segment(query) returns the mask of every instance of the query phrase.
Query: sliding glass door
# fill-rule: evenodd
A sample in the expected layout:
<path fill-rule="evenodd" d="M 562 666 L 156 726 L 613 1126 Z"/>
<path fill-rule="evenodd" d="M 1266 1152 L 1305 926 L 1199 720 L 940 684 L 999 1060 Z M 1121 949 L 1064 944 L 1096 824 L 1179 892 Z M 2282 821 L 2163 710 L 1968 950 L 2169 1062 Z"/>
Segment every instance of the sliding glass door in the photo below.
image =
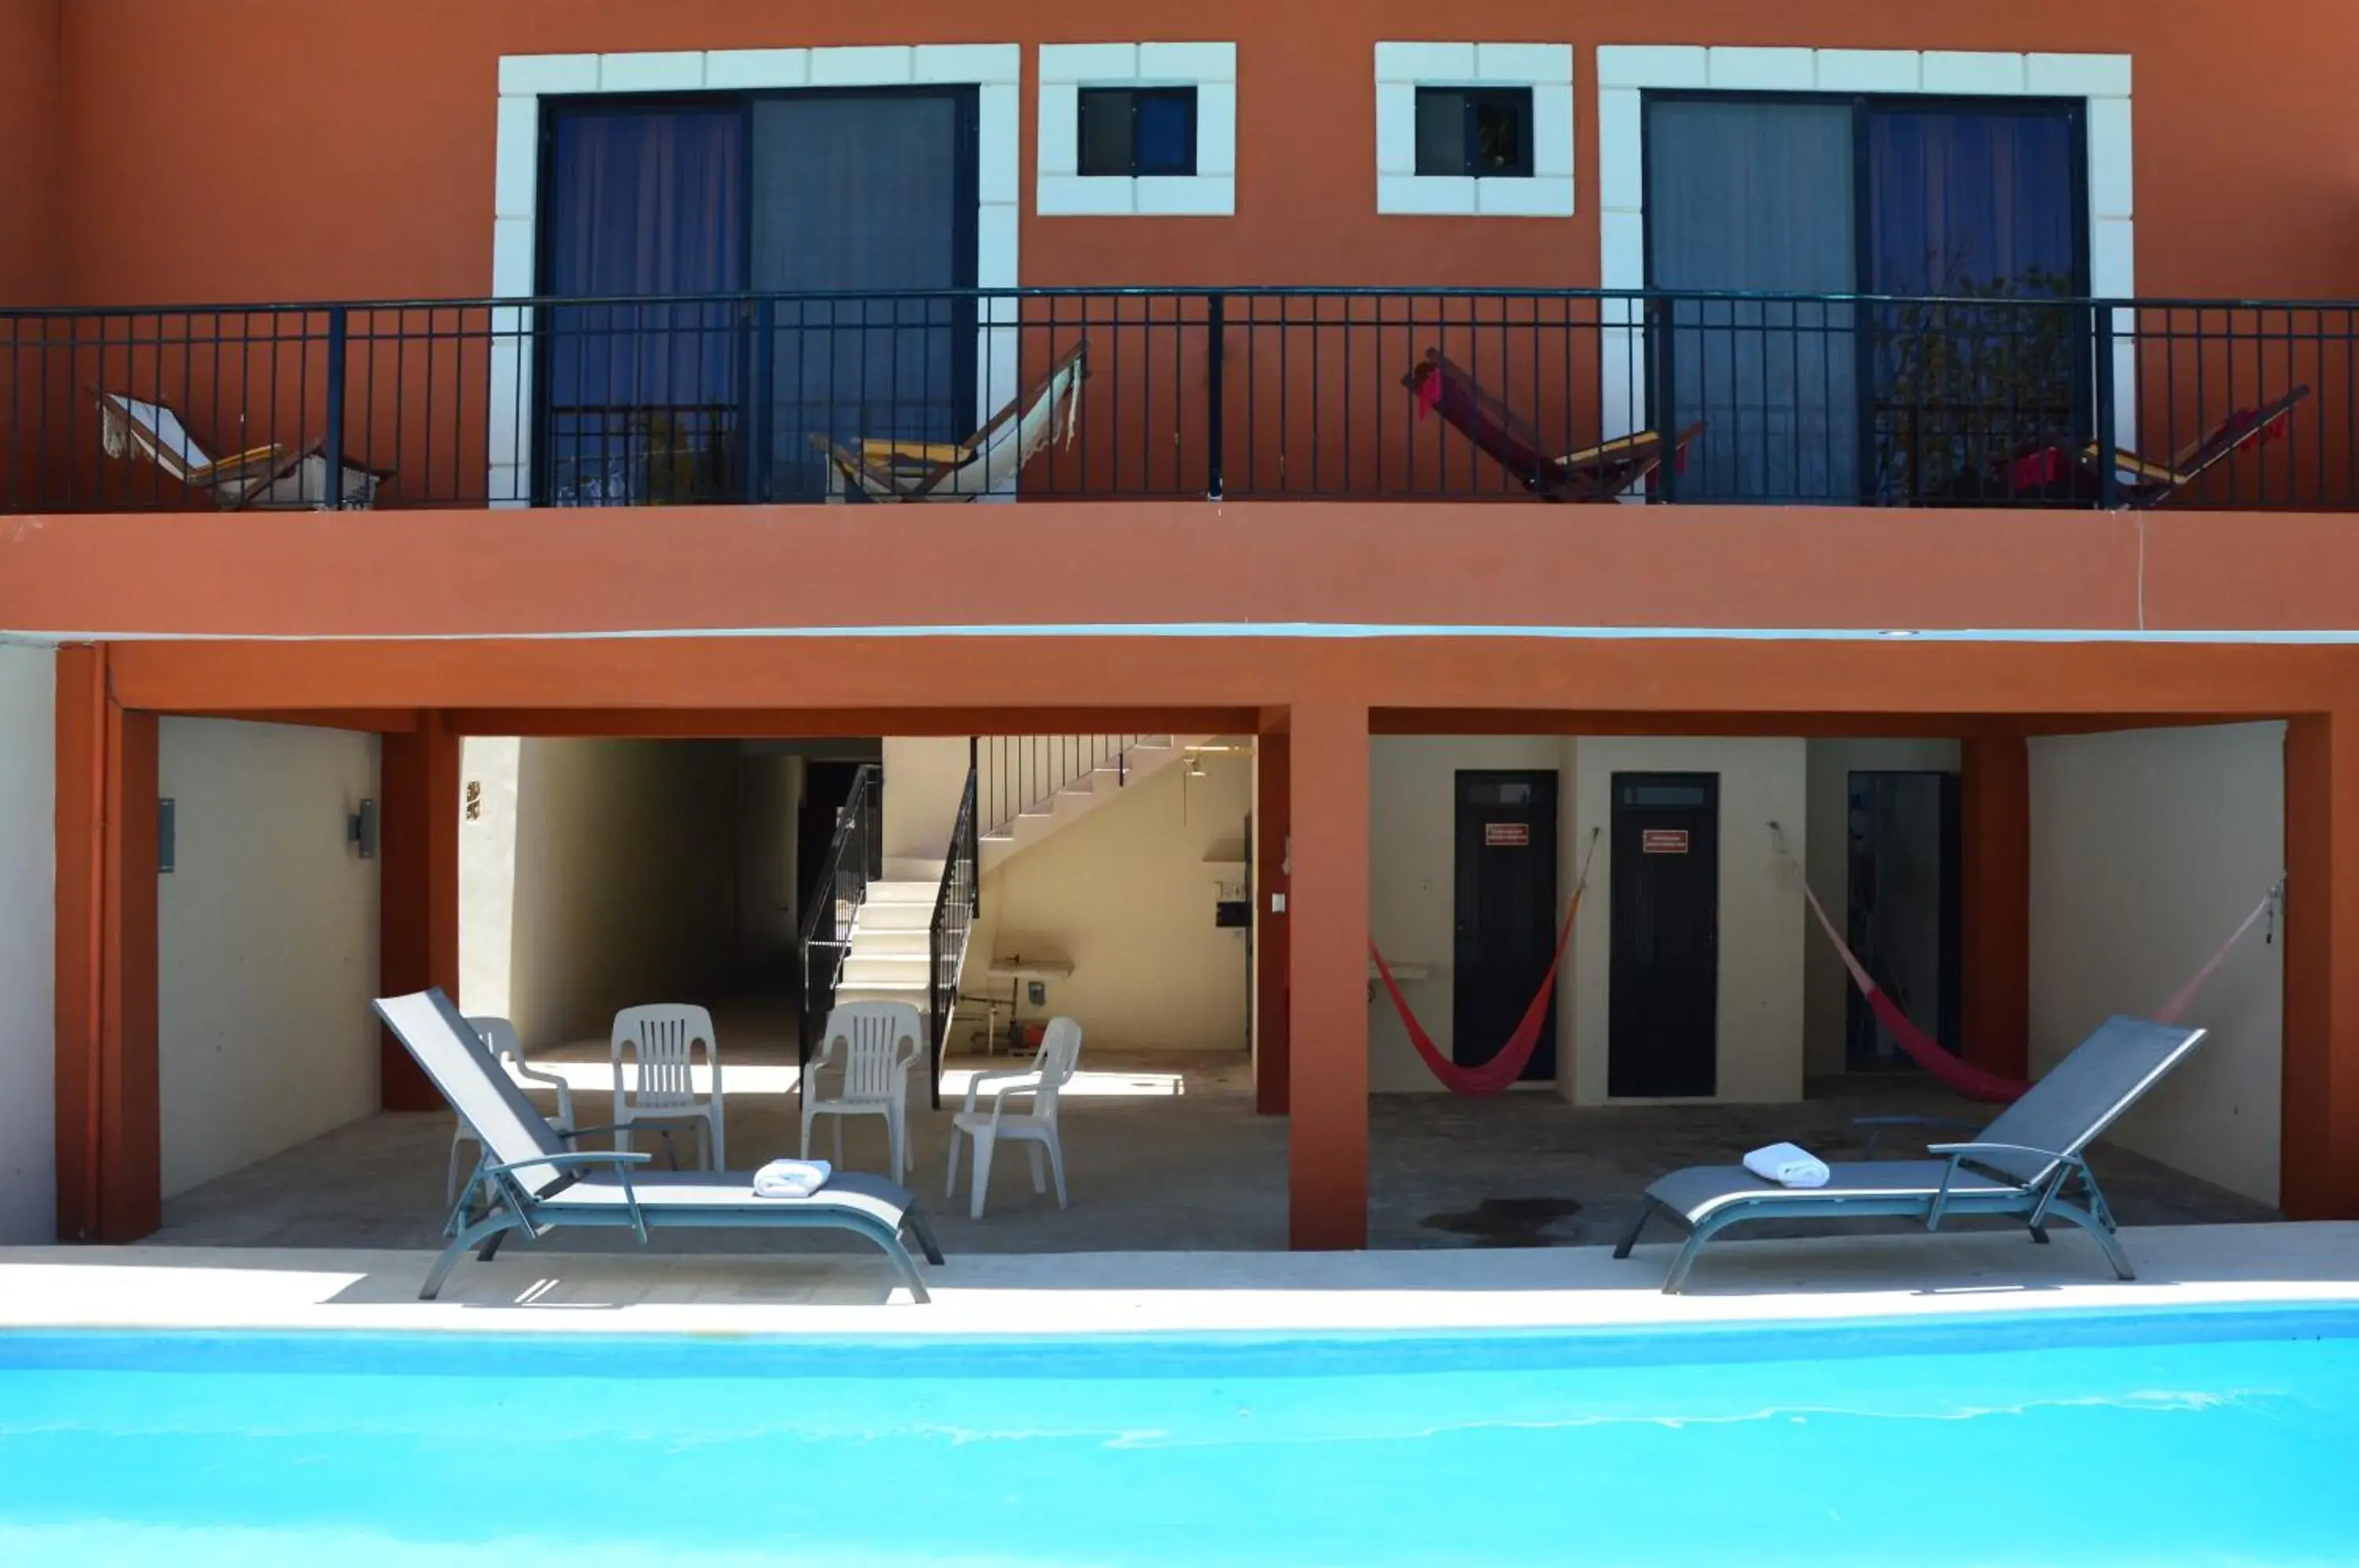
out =
<path fill-rule="evenodd" d="M 2079 435 L 2087 427 L 2087 321 L 2056 303 L 2086 291 L 2083 189 L 2079 111 L 2070 103 L 1655 93 L 1646 106 L 1647 278 L 1658 289 L 1711 291 L 1719 297 L 1679 301 L 1669 316 L 1669 378 L 1656 393 L 1658 418 L 1707 426 L 1679 484 L 1682 498 L 1788 503 L 1969 499 L 2004 480 L 2006 454 L 2023 444 Z"/>
<path fill-rule="evenodd" d="M 817 93 L 553 104 L 545 124 L 540 274 L 543 295 L 595 302 L 548 308 L 539 324 L 538 484 L 549 505 L 618 505 L 815 496 L 826 486 L 828 442 L 957 441 L 974 426 L 973 303 L 908 294 L 971 288 L 975 276 L 974 93 L 970 88 L 916 92 Z"/>

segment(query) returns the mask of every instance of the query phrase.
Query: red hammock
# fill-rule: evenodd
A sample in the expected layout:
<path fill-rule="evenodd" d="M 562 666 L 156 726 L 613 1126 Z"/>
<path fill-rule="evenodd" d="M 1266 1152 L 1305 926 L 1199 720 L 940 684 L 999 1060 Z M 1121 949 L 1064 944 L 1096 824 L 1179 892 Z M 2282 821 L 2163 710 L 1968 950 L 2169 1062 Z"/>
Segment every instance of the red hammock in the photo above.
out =
<path fill-rule="evenodd" d="M 1373 939 L 1368 948 L 1380 977 L 1418 1053 L 1439 1080 L 1453 1093 L 1473 1098 L 1500 1094 L 1518 1081 L 1538 1043 L 1586 887 L 1589 863 L 1586 857 L 1548 970 L 1520 1022 L 1495 1056 L 1473 1067 L 1458 1065 L 1440 1051 L 1415 1016 Z M 1593 857 L 1599 833 L 1593 829 L 1589 856 Z"/>
<path fill-rule="evenodd" d="M 2030 1088 L 2030 1083 L 1993 1073 L 1962 1060 L 1919 1029 L 1896 1002 L 1877 985 L 1836 930 L 1805 877 L 1800 883 L 1808 904 L 1877 1020 L 1906 1052 L 1930 1075 L 1966 1098 L 1990 1103 L 2010 1103 Z M 2156 1022 L 2176 1023 L 2236 943 L 2271 909 L 2278 891 L 2274 886 L 2212 957 L 2153 1016 Z"/>

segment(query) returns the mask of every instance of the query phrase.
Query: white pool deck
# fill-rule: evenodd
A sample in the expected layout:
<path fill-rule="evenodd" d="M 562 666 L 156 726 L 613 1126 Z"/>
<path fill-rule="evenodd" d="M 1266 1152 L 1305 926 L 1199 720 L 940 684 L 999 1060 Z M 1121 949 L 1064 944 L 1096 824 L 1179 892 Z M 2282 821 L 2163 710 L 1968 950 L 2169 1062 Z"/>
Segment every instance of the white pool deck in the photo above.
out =
<path fill-rule="evenodd" d="M 1673 1246 L 1647 1245 L 1621 1263 L 1602 1247 L 1299 1254 L 1176 1252 L 966 1257 L 927 1271 L 933 1301 L 915 1305 L 875 1253 L 656 1255 L 513 1247 L 489 1266 L 462 1260 L 439 1302 L 414 1299 L 433 1255 L 426 1252 L 166 1247 L 0 1249 L 0 1328 L 745 1334 L 972 1335 L 1202 1332 L 1298 1333 L 1787 1323 L 1968 1313 L 2189 1309 L 2241 1304 L 2359 1305 L 2359 1223 L 2158 1227 L 2122 1233 L 2141 1278 L 2115 1282 L 2091 1242 L 2064 1230 L 2045 1248 L 2015 1233 L 1713 1243 L 1681 1297 L 1658 1291 Z"/>

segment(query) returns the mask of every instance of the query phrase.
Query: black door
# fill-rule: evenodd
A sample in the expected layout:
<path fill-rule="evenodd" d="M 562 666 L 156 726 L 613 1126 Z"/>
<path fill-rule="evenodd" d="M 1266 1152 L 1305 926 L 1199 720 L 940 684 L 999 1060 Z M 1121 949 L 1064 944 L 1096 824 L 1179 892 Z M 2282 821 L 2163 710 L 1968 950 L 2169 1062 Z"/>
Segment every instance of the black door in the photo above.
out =
<path fill-rule="evenodd" d="M 1959 1049 L 1960 831 L 1956 775 L 1931 771 L 1854 771 L 1848 779 L 1847 939 L 1868 973 L 1912 1020 L 1953 1052 Z M 1853 986 L 1846 1017 L 1845 1067 L 1854 1072 L 1905 1070 L 1912 1066 Z"/>
<path fill-rule="evenodd" d="M 1478 1066 L 1498 1054 L 1530 1005 L 1550 964 L 1557 934 L 1557 775 L 1550 771 L 1462 771 L 1457 774 L 1454 976 L 1452 1060 L 1461 1066 Z M 1540 1037 L 1520 1077 L 1525 1081 L 1552 1081 L 1556 1075 L 1556 1014 L 1553 997 Z"/>
<path fill-rule="evenodd" d="M 1608 1094 L 1616 1097 L 1710 1096 L 1716 1089 L 1717 871 L 1718 776 L 1704 774 L 1615 774 L 1613 779 Z"/>

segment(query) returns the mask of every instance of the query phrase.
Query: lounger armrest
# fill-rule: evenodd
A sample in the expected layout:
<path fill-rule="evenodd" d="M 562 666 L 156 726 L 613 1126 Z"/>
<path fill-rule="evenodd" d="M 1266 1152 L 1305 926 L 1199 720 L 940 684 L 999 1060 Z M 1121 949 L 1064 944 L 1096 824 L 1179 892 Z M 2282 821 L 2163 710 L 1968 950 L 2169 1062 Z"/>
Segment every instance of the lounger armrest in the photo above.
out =
<path fill-rule="evenodd" d="M 2048 1202 L 2057 1194 L 2067 1173 L 2074 1170 L 2086 1171 L 2085 1163 L 2079 1156 L 2009 1143 L 1977 1141 L 1929 1146 L 1929 1152 L 1948 1159 L 1941 1183 L 1927 1218 L 1927 1229 L 1937 1229 L 1945 1208 L 1951 1186 L 1966 1160 L 1980 1154 L 2008 1154 L 2027 1155 L 2051 1162 L 2051 1169 L 2039 1182 L 2016 1182 L 2018 1190 L 2046 1189 L 2034 1213 L 2034 1224 L 2046 1213 Z"/>
<path fill-rule="evenodd" d="M 1961 1143 L 1930 1145 L 1929 1153 L 1954 1158 L 1970 1157 L 1978 1153 L 2026 1154 L 2049 1160 L 2079 1163 L 2078 1157 L 2059 1151 L 2007 1143 L 1973 1141 Z"/>
<path fill-rule="evenodd" d="M 601 1162 L 611 1162 L 619 1166 L 647 1163 L 652 1160 L 653 1155 L 646 1151 L 601 1150 L 571 1150 L 484 1167 L 484 1175 L 508 1174 L 521 1169 L 542 1167 L 561 1168 Z"/>
<path fill-rule="evenodd" d="M 629 1130 L 633 1125 L 626 1123 L 610 1123 L 563 1129 L 553 1129 L 559 1137 L 571 1139 L 600 1133 L 613 1133 Z"/>

